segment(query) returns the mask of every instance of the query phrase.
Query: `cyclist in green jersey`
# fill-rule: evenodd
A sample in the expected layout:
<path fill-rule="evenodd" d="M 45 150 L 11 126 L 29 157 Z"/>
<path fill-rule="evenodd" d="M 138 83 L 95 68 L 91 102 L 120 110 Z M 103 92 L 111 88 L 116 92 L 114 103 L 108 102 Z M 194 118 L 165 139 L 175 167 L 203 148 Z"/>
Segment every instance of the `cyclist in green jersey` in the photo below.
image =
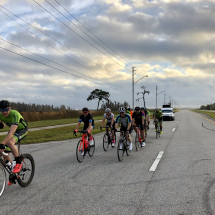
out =
<path fill-rule="evenodd" d="M 19 155 L 18 149 L 15 145 L 15 143 L 22 139 L 27 135 L 28 131 L 27 127 L 27 123 L 18 111 L 12 110 L 11 109 L 9 102 L 5 100 L 1 100 L 3 101 L 0 101 L 0 121 L 2 125 L 3 123 L 3 127 L 6 127 L 6 125 L 10 127 L 10 129 L 7 135 L 1 143 L 0 146 L 0 153 L 3 153 L 4 148 L 6 152 L 12 152 L 14 159 L 16 162 L 16 164 L 13 170 L 13 173 L 19 173 L 21 169 L 22 165 L 20 156 Z M 3 155 L 3 158 L 5 162 L 10 161 L 12 164 L 12 161 L 9 155 Z M 7 185 L 11 185 L 10 181 L 8 182 L 9 184 Z"/>
<path fill-rule="evenodd" d="M 162 135 L 163 131 L 162 133 L 162 129 L 163 115 L 162 117 L 163 113 L 161 111 L 160 112 L 158 108 L 156 108 L 154 114 L 153 112 L 153 116 L 155 123 L 155 131 L 157 131 L 157 122 L 155 121 L 159 121 L 160 125 L 160 128 L 161 132 L 160 132 Z"/>

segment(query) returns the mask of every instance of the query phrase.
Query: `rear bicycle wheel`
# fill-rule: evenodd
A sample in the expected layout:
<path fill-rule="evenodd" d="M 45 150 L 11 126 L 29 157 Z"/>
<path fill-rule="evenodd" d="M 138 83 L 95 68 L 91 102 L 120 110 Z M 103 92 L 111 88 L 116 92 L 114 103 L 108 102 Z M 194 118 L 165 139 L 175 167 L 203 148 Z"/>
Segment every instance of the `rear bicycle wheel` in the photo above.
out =
<path fill-rule="evenodd" d="M 105 133 L 103 139 L 103 147 L 104 151 L 107 151 L 109 146 L 109 139 L 108 134 Z"/>
<path fill-rule="evenodd" d="M 95 149 L 95 142 L 94 137 L 92 137 L 93 139 L 93 145 L 90 146 L 89 144 L 89 149 L 88 153 L 90 157 L 92 157 L 94 153 Z"/>
<path fill-rule="evenodd" d="M 118 159 L 120 162 L 123 160 L 125 150 L 124 145 L 122 140 L 120 139 L 118 143 L 117 151 Z"/>
<path fill-rule="evenodd" d="M 21 170 L 17 175 L 17 181 L 20 186 L 24 187 L 28 186 L 31 182 L 34 176 L 35 169 L 35 165 L 33 157 L 29 154 L 25 153 L 26 154 L 21 154 L 22 162 L 22 166 Z"/>
<path fill-rule="evenodd" d="M 84 155 L 83 152 L 83 141 L 81 140 L 80 139 L 77 145 L 76 152 L 76 157 L 79 163 L 80 162 L 81 163 L 84 159 L 85 153 L 86 153 L 84 149 Z"/>
<path fill-rule="evenodd" d="M 0 197 L 1 197 L 4 191 L 6 184 L 6 173 L 4 168 L 0 163 Z"/>
<path fill-rule="evenodd" d="M 135 142 L 136 151 L 139 151 L 140 143 L 139 145 L 139 140 L 138 133 L 136 133 Z"/>

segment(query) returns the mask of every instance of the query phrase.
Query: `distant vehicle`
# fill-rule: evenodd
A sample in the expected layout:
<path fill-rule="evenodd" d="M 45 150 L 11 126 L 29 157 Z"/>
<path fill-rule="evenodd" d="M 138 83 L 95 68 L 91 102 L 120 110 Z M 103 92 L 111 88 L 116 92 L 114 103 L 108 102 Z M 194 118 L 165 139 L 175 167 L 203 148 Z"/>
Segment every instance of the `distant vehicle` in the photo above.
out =
<path fill-rule="evenodd" d="M 161 110 L 163 114 L 163 120 L 174 120 L 175 119 L 174 112 L 172 107 L 169 106 L 171 105 L 163 105 L 163 109 L 162 107 Z"/>

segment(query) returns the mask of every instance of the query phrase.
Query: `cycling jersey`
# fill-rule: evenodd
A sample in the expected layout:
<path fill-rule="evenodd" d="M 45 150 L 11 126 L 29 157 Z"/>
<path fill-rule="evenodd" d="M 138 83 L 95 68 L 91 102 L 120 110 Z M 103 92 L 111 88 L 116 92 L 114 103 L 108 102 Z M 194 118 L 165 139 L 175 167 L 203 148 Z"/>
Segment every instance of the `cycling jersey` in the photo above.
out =
<path fill-rule="evenodd" d="M 130 115 L 126 114 L 125 113 L 125 117 L 123 119 L 119 114 L 116 119 L 116 123 L 121 123 L 121 127 L 126 127 L 127 128 L 129 123 L 131 123 L 131 119 Z"/>
<path fill-rule="evenodd" d="M 150 111 L 146 110 L 145 112 L 144 110 L 145 116 L 148 116 L 146 115 L 150 116 Z"/>
<path fill-rule="evenodd" d="M 20 130 L 25 129 L 27 127 L 27 123 L 26 122 L 19 112 L 15 110 L 11 110 L 9 115 L 7 116 L 9 117 L 4 117 L 0 112 L 0 120 L 10 127 L 13 125 L 17 125 L 18 127 L 17 126 L 17 131 Z"/>
<path fill-rule="evenodd" d="M 156 111 L 152 114 L 155 115 L 156 118 L 158 119 L 162 118 L 162 112 L 161 111 L 157 112 Z"/>
<path fill-rule="evenodd" d="M 92 126 L 94 126 L 94 121 L 92 116 L 89 112 L 88 115 L 86 117 L 82 114 L 79 119 L 79 122 L 83 122 L 84 124 L 84 129 L 82 130 L 86 130 L 89 126 L 89 123 L 92 123 Z"/>
<path fill-rule="evenodd" d="M 145 118 L 145 114 L 142 112 L 139 113 L 135 112 L 134 112 L 132 116 L 132 118 L 133 118 L 135 123 L 138 125 L 142 125 L 142 119 Z"/>
<path fill-rule="evenodd" d="M 103 118 L 107 119 L 107 123 L 111 123 L 112 119 L 113 117 L 114 119 L 114 114 L 112 112 L 109 116 L 105 113 L 103 117 Z"/>

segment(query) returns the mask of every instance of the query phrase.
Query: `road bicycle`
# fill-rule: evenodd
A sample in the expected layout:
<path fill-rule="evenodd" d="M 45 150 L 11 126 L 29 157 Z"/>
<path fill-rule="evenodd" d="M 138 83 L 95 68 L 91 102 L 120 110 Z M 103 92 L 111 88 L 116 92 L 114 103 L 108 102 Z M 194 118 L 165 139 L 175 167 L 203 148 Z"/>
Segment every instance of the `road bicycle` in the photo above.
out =
<path fill-rule="evenodd" d="M 160 122 L 158 121 L 154 121 L 154 124 L 157 123 L 156 135 L 156 139 L 158 139 L 160 136 L 161 131 L 160 130 Z"/>
<path fill-rule="evenodd" d="M 135 138 L 135 143 L 136 151 L 139 151 L 139 148 L 142 147 L 141 141 L 142 143 L 142 137 L 141 133 L 140 126 L 132 126 L 137 128 L 137 130 Z"/>
<path fill-rule="evenodd" d="M 22 161 L 22 167 L 20 172 L 18 173 L 12 173 L 13 169 L 13 166 L 8 166 L 3 159 L 2 154 L 4 155 L 8 155 L 9 154 L 6 154 L 11 152 L 6 151 L 8 153 L 5 153 L 4 151 L 1 155 L 0 153 L 0 195 L 1 197 L 3 193 L 5 188 L 6 182 L 6 171 L 9 175 L 9 181 L 10 181 L 15 184 L 16 184 L 17 181 L 18 183 L 21 187 L 27 187 L 31 182 L 34 176 L 35 168 L 35 163 L 33 158 L 30 154 L 26 153 L 23 153 L 23 155 L 20 151 L 20 144 L 21 140 L 19 140 L 17 144 L 18 144 L 18 147 L 19 155 Z"/>
<path fill-rule="evenodd" d="M 126 132 L 124 131 L 117 131 L 115 132 L 120 132 L 121 134 L 121 136 L 118 142 L 117 153 L 119 162 L 120 160 L 120 163 L 123 159 L 125 151 L 128 157 L 130 154 L 129 145 L 128 141 L 126 137 Z"/>
<path fill-rule="evenodd" d="M 106 128 L 106 133 L 104 134 L 103 141 L 103 147 L 104 151 L 107 151 L 110 144 L 112 144 L 112 137 L 111 128 L 108 126 L 107 126 L 103 127 L 104 128 Z M 115 141 L 116 139 L 116 134 L 114 130 Z M 110 145 L 113 147 L 115 146 Z M 102 130 L 102 126 L 101 129 Z"/>
<path fill-rule="evenodd" d="M 81 162 L 83 161 L 86 154 L 88 151 L 89 156 L 92 157 L 94 153 L 95 149 L 95 141 L 93 137 L 92 136 L 93 140 L 93 145 L 89 145 L 89 140 L 90 140 L 88 136 L 88 131 L 84 130 L 78 130 L 77 132 L 83 133 L 82 134 L 82 139 L 78 141 L 77 147 L 76 150 L 76 155 L 78 162 L 82 163 Z M 75 131 L 74 130 L 74 135 L 77 136 Z"/>

